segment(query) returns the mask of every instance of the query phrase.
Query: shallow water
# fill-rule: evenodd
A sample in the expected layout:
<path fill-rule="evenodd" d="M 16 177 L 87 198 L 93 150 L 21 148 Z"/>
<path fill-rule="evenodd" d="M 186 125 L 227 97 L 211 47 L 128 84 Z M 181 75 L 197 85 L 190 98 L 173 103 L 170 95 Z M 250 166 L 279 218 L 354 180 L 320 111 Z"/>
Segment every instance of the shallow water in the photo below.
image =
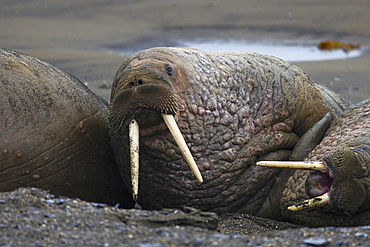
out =
<path fill-rule="evenodd" d="M 342 50 L 323 51 L 317 48 L 319 47 L 312 45 L 285 45 L 279 44 L 257 43 L 250 43 L 238 41 L 212 41 L 208 42 L 184 42 L 184 47 L 191 47 L 200 49 L 208 52 L 221 51 L 246 51 L 257 52 L 263 54 L 272 55 L 280 58 L 286 61 L 293 62 L 314 61 L 335 60 L 352 58 L 361 56 L 363 53 L 363 49 L 354 50 L 347 53 Z"/>
<path fill-rule="evenodd" d="M 347 53 L 342 50 L 325 51 L 318 49 L 318 47 L 314 45 L 290 45 L 266 43 L 250 43 L 242 41 L 234 40 L 227 41 L 223 40 L 206 41 L 200 40 L 198 41 L 177 41 L 167 45 L 165 41 L 158 46 L 193 47 L 209 52 L 222 51 L 244 51 L 257 52 L 263 54 L 275 56 L 289 62 L 319 61 L 330 60 L 336 60 L 352 58 L 361 56 L 364 52 L 364 48 L 350 51 Z M 140 45 L 139 43 L 136 47 L 124 47 L 114 50 L 120 52 L 130 55 L 141 50 L 156 46 L 157 45 L 151 46 L 147 44 Z"/>

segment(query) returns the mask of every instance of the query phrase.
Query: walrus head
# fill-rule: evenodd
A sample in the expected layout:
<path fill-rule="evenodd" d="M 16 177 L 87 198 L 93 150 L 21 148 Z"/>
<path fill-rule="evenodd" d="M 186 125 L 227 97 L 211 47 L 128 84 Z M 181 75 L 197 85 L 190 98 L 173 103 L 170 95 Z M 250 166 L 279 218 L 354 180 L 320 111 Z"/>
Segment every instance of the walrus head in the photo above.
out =
<path fill-rule="evenodd" d="M 134 201 L 138 198 L 139 165 L 139 125 L 142 129 L 141 134 L 144 135 L 153 134 L 166 128 L 164 121 L 198 180 L 202 183 L 202 177 L 173 117 L 179 111 L 180 105 L 177 91 L 181 90 L 186 81 L 179 65 L 172 63 L 169 54 L 163 56 L 162 52 L 153 51 L 148 53 L 139 53 L 134 55 L 122 64 L 116 75 L 111 94 L 110 124 L 113 132 L 121 128 L 125 128 L 129 127 L 131 171 L 132 190 Z"/>
<path fill-rule="evenodd" d="M 146 57 L 136 56 L 131 59 L 129 63 L 124 63 L 117 73 L 115 85 L 118 85 L 112 90 L 111 113 L 111 120 L 115 123 L 114 126 L 118 128 L 128 124 L 130 120 L 135 119 L 141 127 L 146 127 L 158 125 L 163 122 L 161 113 L 173 115 L 177 113 L 179 108 L 178 96 L 174 88 L 173 83 L 178 77 L 176 68 L 169 61 L 157 60 L 150 57 Z"/>
<path fill-rule="evenodd" d="M 279 218 L 279 207 L 272 207 L 270 202 L 261 203 L 262 198 L 274 197 L 273 204 L 279 204 L 279 193 L 273 193 L 272 186 L 276 186 L 277 190 L 282 191 L 290 171 L 285 172 L 277 169 L 264 168 L 255 166 L 256 161 L 264 159 L 287 160 L 300 136 L 329 111 L 322 95 L 314 86 L 313 82 L 298 68 L 279 59 L 249 52 L 240 53 L 224 52 L 209 53 L 191 48 L 170 48 L 158 47 L 139 52 L 128 58 L 120 67 L 113 82 L 111 98 L 110 129 L 111 144 L 114 151 L 116 162 L 126 186 L 132 189 L 134 197 L 144 209 L 158 209 L 185 205 L 220 212 L 230 211 L 251 212 L 257 215 Z M 192 169 L 188 169 L 182 153 L 190 154 L 190 149 L 205 179 L 203 183 L 198 182 L 203 180 L 193 159 L 186 158 Z M 140 146 L 140 197 L 137 199 L 138 177 L 138 150 Z M 175 131 L 179 135 L 170 135 Z"/>

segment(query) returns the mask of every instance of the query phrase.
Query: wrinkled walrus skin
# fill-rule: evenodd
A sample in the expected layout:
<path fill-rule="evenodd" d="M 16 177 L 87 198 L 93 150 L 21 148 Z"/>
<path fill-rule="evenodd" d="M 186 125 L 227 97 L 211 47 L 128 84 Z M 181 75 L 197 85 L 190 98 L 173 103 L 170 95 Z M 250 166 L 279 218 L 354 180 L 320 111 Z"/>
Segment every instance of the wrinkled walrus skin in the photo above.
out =
<path fill-rule="evenodd" d="M 115 77 L 111 93 L 110 134 L 116 160 L 126 186 L 131 187 L 130 176 L 128 124 L 134 117 L 140 127 L 140 175 L 138 203 L 145 209 L 159 209 L 165 207 L 178 207 L 185 205 L 218 212 L 241 212 L 274 219 L 282 219 L 279 201 L 286 182 L 295 171 L 254 166 L 257 160 L 289 160 L 293 148 L 302 135 L 331 110 L 323 95 L 309 77 L 299 68 L 278 58 L 247 52 L 223 52 L 207 53 L 196 49 L 184 48 L 154 48 L 134 54 L 122 64 Z M 202 174 L 204 182 L 199 183 L 187 165 L 161 117 L 160 112 L 173 114 L 178 125 Z M 178 102 L 173 101 L 177 96 Z"/>
<path fill-rule="evenodd" d="M 108 107 L 105 101 L 91 92 L 82 82 L 72 76 L 49 64 L 27 55 L 6 49 L 0 49 L 0 111 L 1 115 L 0 124 L 0 191 L 9 191 L 21 187 L 36 187 L 49 190 L 53 193 L 82 199 L 90 201 L 107 203 L 113 205 L 119 202 L 122 207 L 132 207 L 133 200 L 128 196 L 123 183 L 117 171 L 109 141 L 108 128 Z"/>

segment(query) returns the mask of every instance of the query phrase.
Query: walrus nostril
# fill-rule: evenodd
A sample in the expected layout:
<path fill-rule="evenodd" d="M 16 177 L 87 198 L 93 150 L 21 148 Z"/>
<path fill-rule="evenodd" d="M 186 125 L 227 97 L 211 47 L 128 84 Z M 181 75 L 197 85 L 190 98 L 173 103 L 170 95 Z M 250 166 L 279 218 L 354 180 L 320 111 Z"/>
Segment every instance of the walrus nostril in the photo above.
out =
<path fill-rule="evenodd" d="M 137 86 L 135 87 L 143 85 L 145 83 L 140 79 L 136 81 L 134 81 L 129 83 L 130 88 L 134 87 Z"/>

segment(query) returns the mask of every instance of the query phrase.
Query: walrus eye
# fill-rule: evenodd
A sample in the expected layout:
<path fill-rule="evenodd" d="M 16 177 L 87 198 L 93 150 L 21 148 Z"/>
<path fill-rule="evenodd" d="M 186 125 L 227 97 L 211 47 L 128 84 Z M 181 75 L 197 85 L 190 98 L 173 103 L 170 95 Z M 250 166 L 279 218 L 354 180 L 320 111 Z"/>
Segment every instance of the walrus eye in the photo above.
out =
<path fill-rule="evenodd" d="M 169 76 L 172 76 L 173 72 L 173 70 L 171 66 L 170 65 L 166 65 L 166 71 Z"/>

